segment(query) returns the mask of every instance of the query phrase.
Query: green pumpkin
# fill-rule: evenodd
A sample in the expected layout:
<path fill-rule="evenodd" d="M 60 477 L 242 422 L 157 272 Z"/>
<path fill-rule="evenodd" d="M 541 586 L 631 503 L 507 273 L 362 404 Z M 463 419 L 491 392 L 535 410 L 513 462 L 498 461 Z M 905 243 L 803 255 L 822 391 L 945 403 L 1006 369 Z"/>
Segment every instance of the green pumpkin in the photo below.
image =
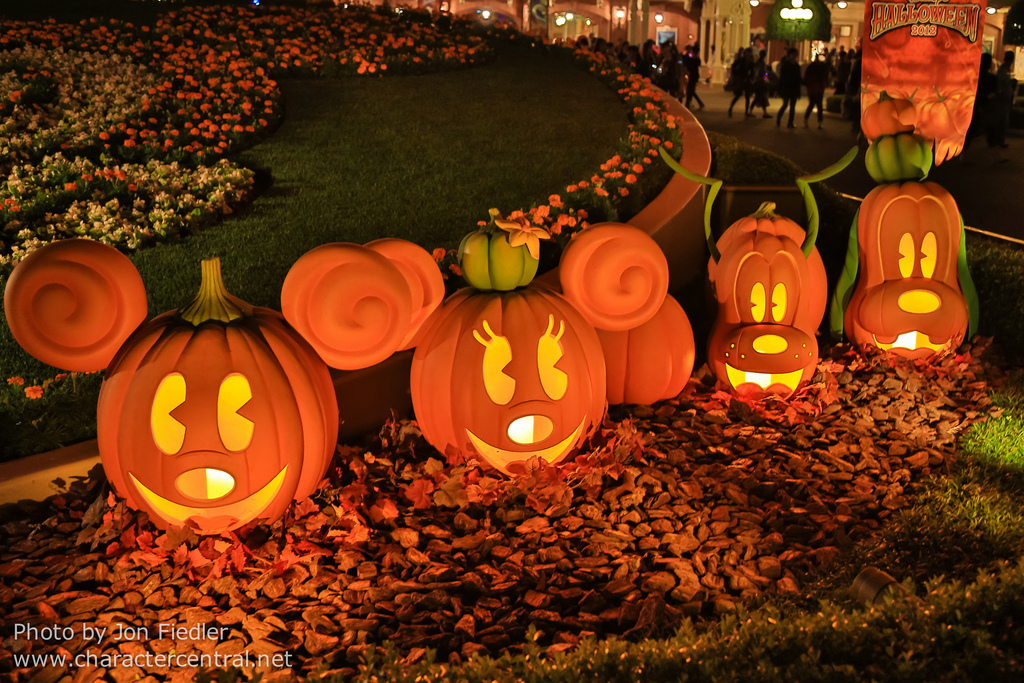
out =
<path fill-rule="evenodd" d="M 458 252 L 458 257 L 463 277 L 469 286 L 481 291 L 510 291 L 528 285 L 537 273 L 539 261 L 535 237 L 530 238 L 535 242 L 532 251 L 528 240 L 514 245 L 513 233 L 520 232 L 518 224 L 497 219 L 498 211 L 491 210 L 492 222 L 462 239 Z M 543 231 L 526 229 L 535 234 Z M 542 238 L 547 238 L 546 232 Z"/>
<path fill-rule="evenodd" d="M 865 163 L 869 174 L 877 183 L 886 183 L 925 179 L 932 166 L 932 155 L 931 146 L 926 139 L 919 135 L 911 133 L 900 133 L 893 135 L 881 135 L 873 141 L 866 152 Z"/>

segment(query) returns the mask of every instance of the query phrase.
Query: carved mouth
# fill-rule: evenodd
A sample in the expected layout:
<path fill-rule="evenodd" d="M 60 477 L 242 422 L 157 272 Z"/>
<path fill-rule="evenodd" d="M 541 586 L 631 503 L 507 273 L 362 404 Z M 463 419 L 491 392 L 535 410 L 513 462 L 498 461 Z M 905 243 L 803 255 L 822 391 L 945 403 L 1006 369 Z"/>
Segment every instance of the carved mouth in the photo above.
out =
<path fill-rule="evenodd" d="M 239 526 L 259 516 L 277 496 L 283 485 L 289 467 L 285 466 L 270 482 L 254 493 L 242 500 L 235 503 L 211 507 L 186 506 L 169 500 L 150 490 L 129 472 L 129 477 L 152 509 L 166 521 L 172 524 L 190 526 L 200 533 L 215 533 Z"/>
<path fill-rule="evenodd" d="M 803 369 L 785 373 L 761 373 L 741 371 L 726 363 L 727 376 L 729 383 L 735 388 L 739 388 L 743 384 L 754 384 L 765 390 L 774 385 L 781 385 L 794 392 L 802 379 Z"/>
<path fill-rule="evenodd" d="M 484 441 L 467 429 L 466 432 L 473 445 L 486 462 L 508 475 L 508 465 L 517 462 L 522 462 L 536 456 L 550 463 L 557 462 L 574 446 L 581 432 L 586 421 L 585 416 L 571 434 L 557 444 L 541 450 L 519 451 L 512 451 L 499 448 Z"/>
<path fill-rule="evenodd" d="M 915 330 L 899 335 L 893 343 L 883 343 L 878 341 L 876 336 L 872 334 L 872 339 L 877 346 L 883 350 L 900 349 L 914 350 L 921 349 L 927 349 L 937 352 L 942 351 L 945 347 L 947 343 L 936 344 L 931 342 L 929 336 L 923 333 Z"/>

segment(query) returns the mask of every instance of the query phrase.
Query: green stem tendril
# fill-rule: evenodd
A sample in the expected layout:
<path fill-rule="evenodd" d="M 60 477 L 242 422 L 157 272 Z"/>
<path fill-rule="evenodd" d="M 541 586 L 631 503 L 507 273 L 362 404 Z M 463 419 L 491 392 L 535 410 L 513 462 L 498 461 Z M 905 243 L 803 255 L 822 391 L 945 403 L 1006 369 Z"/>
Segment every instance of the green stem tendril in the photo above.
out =
<path fill-rule="evenodd" d="M 659 154 L 671 169 L 691 181 L 711 186 L 705 204 L 704 215 L 705 235 L 711 257 L 715 263 L 719 262 L 721 255 L 712 236 L 711 223 L 711 215 L 714 202 L 723 184 L 722 180 L 710 178 L 692 172 L 678 164 L 664 148 L 659 145 Z"/>
<path fill-rule="evenodd" d="M 809 257 L 815 245 L 818 231 L 820 218 L 815 198 L 809 187 L 811 183 L 820 182 L 837 174 L 848 166 L 858 154 L 858 147 L 854 146 L 836 163 L 818 173 L 797 178 L 796 183 L 804 200 L 808 219 L 808 226 L 804 243 L 801 247 L 805 257 Z"/>

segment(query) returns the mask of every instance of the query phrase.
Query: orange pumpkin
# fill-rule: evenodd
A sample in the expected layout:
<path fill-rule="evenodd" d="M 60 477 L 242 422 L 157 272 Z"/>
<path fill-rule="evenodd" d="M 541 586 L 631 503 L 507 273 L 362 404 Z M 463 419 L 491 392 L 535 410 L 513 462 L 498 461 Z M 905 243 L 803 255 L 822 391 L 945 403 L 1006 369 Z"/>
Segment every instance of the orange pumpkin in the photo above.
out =
<path fill-rule="evenodd" d="M 276 518 L 295 498 L 310 495 L 322 477 L 336 446 L 338 423 L 336 400 L 327 367 L 307 342 L 275 311 L 248 305 L 224 291 L 217 258 L 203 262 L 201 292 L 190 305 L 137 326 L 141 300 L 141 316 L 145 318 L 145 290 L 131 262 L 114 249 L 90 240 L 67 240 L 38 249 L 15 268 L 5 294 L 5 307 L 17 340 L 29 352 L 61 367 L 95 371 L 107 366 L 97 408 L 99 450 L 104 469 L 113 487 L 133 507 L 147 511 L 158 526 L 188 525 L 205 534 L 236 528 L 258 517 Z"/>
<path fill-rule="evenodd" d="M 331 367 L 346 370 L 364 368 L 383 361 L 397 351 L 412 347 L 423 324 L 444 296 L 444 282 L 436 263 L 424 249 L 404 240 L 382 239 L 363 245 L 347 243 L 333 243 L 320 246 L 303 255 L 291 268 L 282 286 L 281 304 L 284 317 L 316 350 Z"/>
<path fill-rule="evenodd" d="M 683 308 L 668 293 L 669 273 L 667 261 L 659 246 L 642 230 L 622 223 L 600 223 L 577 233 L 562 256 L 559 268 L 560 283 L 564 292 L 597 331 L 604 351 L 607 371 L 608 401 L 613 404 L 629 403 L 646 404 L 675 397 L 685 386 L 691 374 L 695 355 L 692 328 Z"/>
<path fill-rule="evenodd" d="M 704 212 L 705 234 L 711 255 L 707 271 L 719 308 L 708 343 L 709 365 L 720 382 L 735 392 L 789 396 L 814 373 L 818 360 L 818 350 L 815 334 L 824 314 L 827 302 L 827 282 L 823 265 L 815 247 L 819 219 L 816 202 L 809 184 L 829 178 L 849 165 L 859 151 L 854 146 L 838 162 L 818 173 L 796 179 L 807 209 L 808 227 L 806 233 L 796 223 L 774 215 L 774 203 L 765 202 L 754 215 L 736 222 L 728 228 L 717 242 L 712 239 L 711 208 L 723 181 L 695 174 L 680 166 L 663 148 L 660 155 L 671 168 L 690 180 L 711 186 Z"/>
<path fill-rule="evenodd" d="M 129 259 L 112 247 L 88 239 L 72 239 L 53 242 L 27 256 L 11 273 L 4 294 L 5 314 L 13 337 L 29 354 L 49 365 L 73 371 L 96 371 L 106 366 L 125 340 L 147 317 L 147 299 L 142 279 Z"/>
<path fill-rule="evenodd" d="M 657 313 L 646 323 L 625 331 L 597 330 L 606 361 L 607 395 L 610 404 L 648 404 L 677 396 L 685 387 L 691 375 L 695 357 L 695 350 L 692 327 L 683 309 L 671 295 L 666 295 Z"/>
<path fill-rule="evenodd" d="M 933 182 L 881 185 L 865 197 L 851 233 L 850 253 L 833 302 L 832 327 L 845 330 L 848 337 L 862 347 L 873 346 L 914 359 L 930 358 L 947 353 L 956 348 L 976 323 L 976 297 L 967 267 L 963 242 L 963 225 L 955 202 L 946 190 Z"/>
<path fill-rule="evenodd" d="M 511 466 L 536 456 L 552 464 L 563 460 L 600 424 L 605 412 L 605 367 L 601 346 L 595 331 L 567 300 L 549 287 L 537 283 L 511 292 L 480 292 L 467 287 L 453 295 L 437 311 L 414 354 L 411 375 L 411 392 L 416 419 L 425 438 L 443 454 L 451 447 L 467 454 L 476 453 L 484 462 L 507 474 Z"/>
<path fill-rule="evenodd" d="M 717 264 L 709 261 L 709 277 L 714 287 L 718 309 L 708 346 L 709 365 L 720 381 L 734 391 L 759 393 L 764 391 L 787 397 L 816 370 L 818 359 L 818 347 L 815 334 L 824 314 L 827 302 L 827 282 L 824 267 L 816 248 L 811 248 L 809 257 L 804 255 L 802 245 L 806 239 L 803 229 L 791 220 L 773 214 L 774 204 L 766 203 L 752 216 L 736 222 L 724 232 L 718 243 L 722 258 Z"/>
<path fill-rule="evenodd" d="M 864 108 L 861 118 L 861 128 L 869 142 L 880 136 L 912 132 L 917 121 L 917 109 L 911 100 L 904 98 L 893 98 L 883 91 L 876 102 Z"/>
<path fill-rule="evenodd" d="M 593 326 L 637 336 L 643 349 L 652 346 L 650 330 L 636 329 L 666 310 L 650 329 L 660 333 L 667 318 L 679 332 L 678 317 L 667 302 L 668 267 L 660 248 L 644 232 L 624 224 L 604 223 L 587 228 L 576 235 L 562 256 L 558 277 L 564 294 L 545 284 L 534 282 L 507 292 L 460 290 L 436 310 L 412 360 L 411 388 L 414 411 L 424 437 L 443 454 L 454 448 L 508 474 L 534 456 L 553 464 L 565 459 L 602 421 L 607 404 L 605 351 Z M 622 370 L 616 381 L 640 386 L 646 398 L 652 386 L 661 393 L 675 389 L 688 357 L 692 368 L 692 332 L 688 340 L 674 346 L 654 341 L 657 351 L 645 359 L 644 367 L 626 362 L 633 355 L 628 342 L 613 345 L 615 367 Z M 671 379 L 667 389 L 664 376 L 651 380 L 652 373 L 666 375 Z"/>
<path fill-rule="evenodd" d="M 327 368 L 312 348 L 274 310 L 246 305 L 223 290 L 217 258 L 203 262 L 203 282 L 199 296 L 190 306 L 160 316 L 138 328 L 107 369 L 97 408 L 99 447 L 109 479 L 134 507 L 148 511 L 158 524 L 190 525 L 201 533 L 216 533 L 243 525 L 259 516 L 276 520 L 293 500 L 311 495 L 322 478 L 336 448 L 338 423 L 336 399 Z"/>

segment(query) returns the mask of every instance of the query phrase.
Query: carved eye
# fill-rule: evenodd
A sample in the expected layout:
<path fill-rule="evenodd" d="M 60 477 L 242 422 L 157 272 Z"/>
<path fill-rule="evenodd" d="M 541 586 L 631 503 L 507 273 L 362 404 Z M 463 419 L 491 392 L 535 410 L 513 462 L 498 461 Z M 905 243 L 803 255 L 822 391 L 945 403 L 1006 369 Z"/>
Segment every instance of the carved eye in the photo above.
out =
<path fill-rule="evenodd" d="M 787 306 L 787 290 L 785 284 L 779 283 L 773 288 L 772 295 L 772 318 L 777 323 L 781 323 L 786 314 Z"/>
<path fill-rule="evenodd" d="M 751 292 L 751 313 L 755 322 L 763 322 L 766 314 L 766 294 L 764 285 L 758 282 L 753 285 Z"/>
<path fill-rule="evenodd" d="M 237 412 L 253 397 L 249 382 L 243 375 L 235 373 L 226 377 L 221 384 L 218 395 L 217 417 L 219 434 L 226 449 L 230 451 L 241 451 L 248 447 L 252 439 L 254 428 L 254 423 Z"/>
<path fill-rule="evenodd" d="M 913 238 L 910 233 L 904 233 L 900 240 L 899 249 L 900 256 L 899 261 L 899 269 L 902 277 L 907 278 L 911 277 L 916 259 L 916 250 Z"/>
<path fill-rule="evenodd" d="M 561 399 L 567 391 L 568 377 L 566 373 L 554 365 L 563 357 L 563 350 L 560 340 L 565 330 L 564 321 L 560 321 L 557 334 L 552 334 L 554 327 L 554 315 L 549 315 L 547 330 L 541 337 L 538 343 L 538 368 L 543 389 L 549 398 L 556 401 Z"/>
<path fill-rule="evenodd" d="M 921 267 L 923 276 L 930 279 L 933 275 L 937 264 L 937 256 L 938 249 L 936 235 L 932 232 L 928 232 L 923 239 L 921 248 L 922 252 Z"/>
<path fill-rule="evenodd" d="M 184 377 L 178 373 L 171 373 L 164 377 L 157 389 L 151 411 L 151 429 L 155 444 L 164 454 L 173 455 L 180 451 L 184 442 L 186 429 L 184 424 L 171 416 L 171 412 L 183 404 L 186 397 L 186 383 Z"/>
<path fill-rule="evenodd" d="M 507 338 L 494 334 L 486 320 L 483 320 L 483 329 L 488 336 L 486 340 L 477 330 L 473 332 L 474 338 L 485 347 L 482 370 L 485 389 L 491 400 L 498 405 L 506 405 L 511 401 L 515 391 L 516 381 L 505 373 L 504 368 L 512 361 L 512 352 L 510 344 Z"/>

